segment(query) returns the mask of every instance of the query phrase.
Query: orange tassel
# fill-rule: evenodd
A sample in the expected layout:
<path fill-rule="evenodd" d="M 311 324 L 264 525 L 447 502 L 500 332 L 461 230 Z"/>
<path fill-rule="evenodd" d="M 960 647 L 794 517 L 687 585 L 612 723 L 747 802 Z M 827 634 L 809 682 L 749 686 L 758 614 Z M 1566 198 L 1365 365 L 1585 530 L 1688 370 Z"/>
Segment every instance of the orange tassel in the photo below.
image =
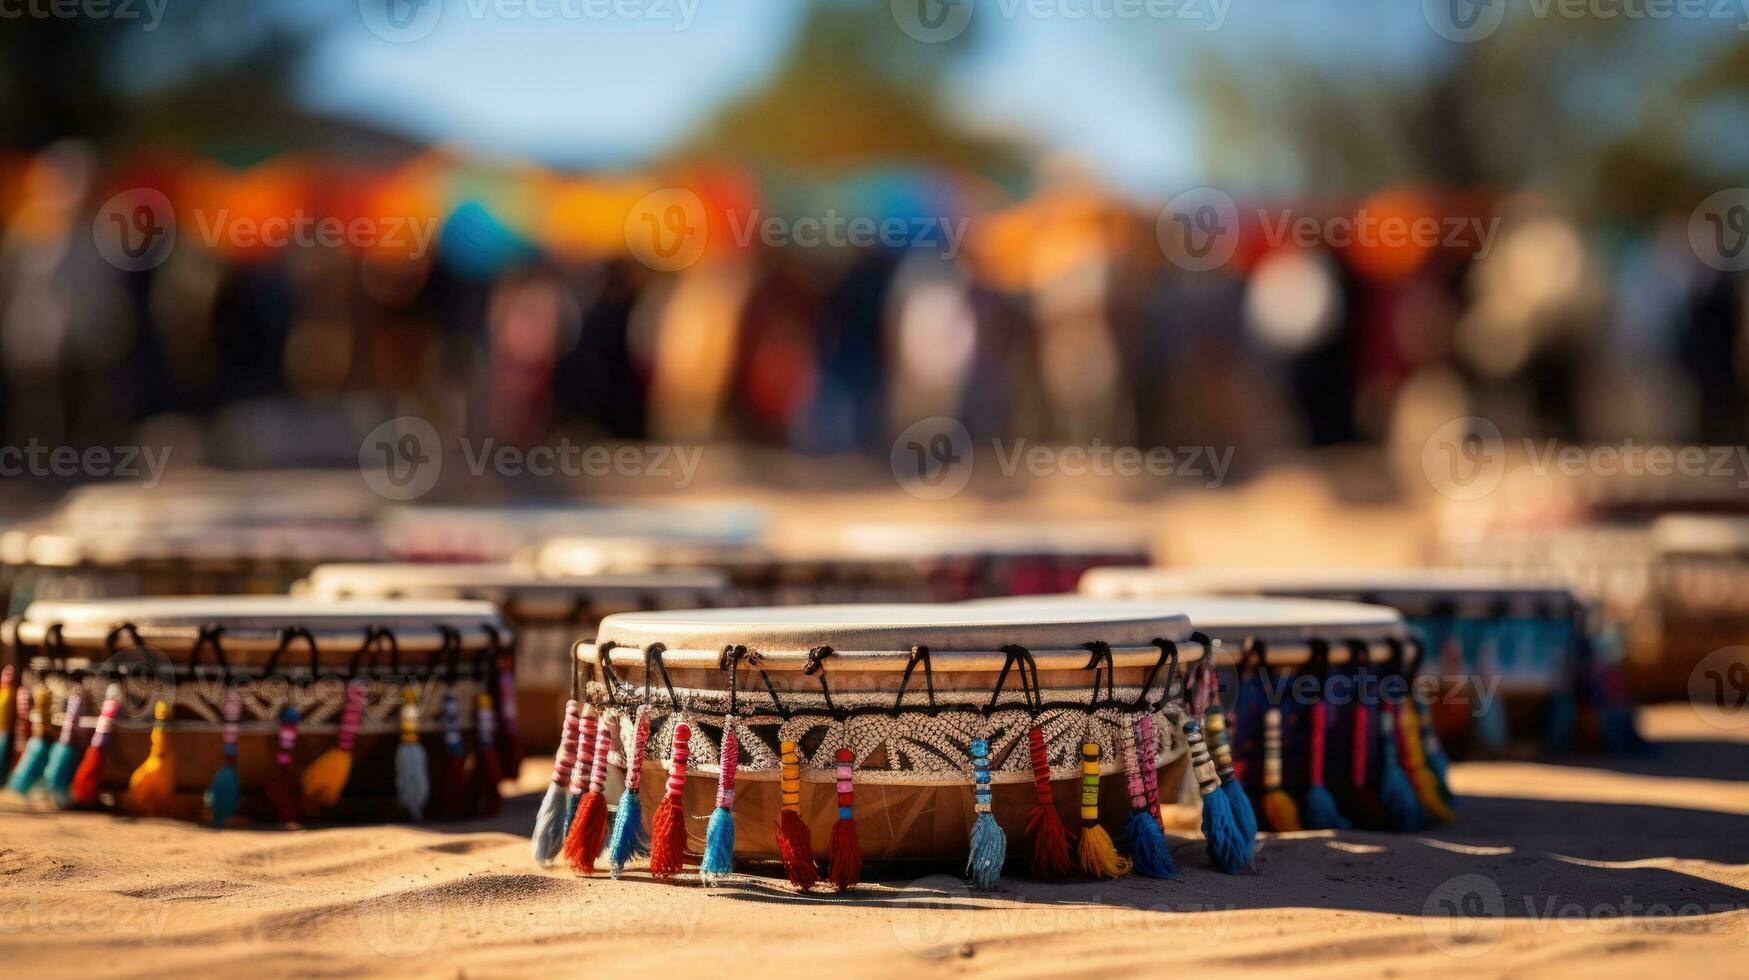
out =
<path fill-rule="evenodd" d="M 664 798 L 653 815 L 650 869 L 653 876 L 664 879 L 678 873 L 684 868 L 686 836 L 683 797 L 689 753 L 690 727 L 685 721 L 679 721 L 674 730 L 672 760 Z"/>
<path fill-rule="evenodd" d="M 798 750 L 795 742 L 784 739 L 781 743 L 781 760 L 780 783 L 782 808 L 776 829 L 777 841 L 788 879 L 799 889 L 807 890 L 819 882 L 818 869 L 814 861 L 810 829 L 800 816 L 800 775 Z"/>
<path fill-rule="evenodd" d="M 176 787 L 174 755 L 170 751 L 167 728 L 171 708 L 166 702 L 158 701 L 154 713 L 155 722 L 150 737 L 150 755 L 134 772 L 129 779 L 127 803 L 130 810 L 149 817 L 162 815 L 167 811 L 174 798 Z"/>
<path fill-rule="evenodd" d="M 339 800 L 349 780 L 353 761 L 353 750 L 361 717 L 366 688 L 363 681 L 355 681 L 347 686 L 341 724 L 335 745 L 306 767 L 301 777 L 302 812 L 313 817 L 331 807 Z"/>

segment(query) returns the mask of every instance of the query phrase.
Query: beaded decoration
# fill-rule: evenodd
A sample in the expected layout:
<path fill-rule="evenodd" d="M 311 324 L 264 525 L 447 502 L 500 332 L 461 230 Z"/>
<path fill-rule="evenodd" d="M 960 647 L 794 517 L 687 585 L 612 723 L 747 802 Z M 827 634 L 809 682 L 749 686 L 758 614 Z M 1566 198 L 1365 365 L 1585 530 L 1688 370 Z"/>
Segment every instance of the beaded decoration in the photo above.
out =
<path fill-rule="evenodd" d="M 735 794 L 735 783 L 739 753 L 739 743 L 735 728 L 736 722 L 734 714 L 725 717 L 720 752 L 720 767 L 714 807 L 707 829 L 706 846 L 700 862 L 700 875 L 706 884 L 716 884 L 733 870 L 735 827 L 732 812 Z"/>
<path fill-rule="evenodd" d="M 567 701 L 561 732 L 560 746 L 554 757 L 554 766 L 547 790 L 538 809 L 532 837 L 533 857 L 538 867 L 550 867 L 563 845 L 567 822 L 569 801 L 574 795 L 571 785 L 572 770 L 575 766 L 580 729 L 578 700 L 574 698 Z"/>
<path fill-rule="evenodd" d="M 1183 730 L 1190 755 L 1192 770 L 1202 801 L 1202 826 L 1208 855 L 1218 868 L 1230 874 L 1241 873 L 1250 859 L 1250 849 L 1233 818 L 1228 799 L 1198 722 L 1193 719 L 1185 719 Z"/>
<path fill-rule="evenodd" d="M 0 670 L 0 780 L 5 780 L 9 775 L 13 760 L 14 714 L 16 704 L 15 681 L 15 667 L 10 663 L 6 663 Z"/>
<path fill-rule="evenodd" d="M 420 716 L 418 695 L 410 685 L 404 685 L 401 690 L 401 705 L 398 710 L 399 734 L 395 763 L 397 799 L 413 821 L 422 820 L 431 792 L 427 754 L 421 742 L 419 732 Z"/>
<path fill-rule="evenodd" d="M 998 887 L 1006 853 L 1006 837 L 994 817 L 988 741 L 976 738 L 970 745 L 974 784 L 974 823 L 970 838 L 967 874 L 974 886 L 986 890 L 993 890 Z"/>
<path fill-rule="evenodd" d="M 503 778 L 502 759 L 496 732 L 497 717 L 494 700 L 490 694 L 482 690 L 476 695 L 476 740 L 475 763 L 473 770 L 472 800 L 476 816 L 495 817 L 501 808 L 500 784 Z"/>
<path fill-rule="evenodd" d="M 204 801 L 213 826 L 222 828 L 238 812 L 240 789 L 237 767 L 238 740 L 242 707 L 240 695 L 234 687 L 227 692 L 224 708 L 225 726 L 223 741 L 223 763 L 215 775 L 204 796 Z"/>
<path fill-rule="evenodd" d="M 91 739 L 72 782 L 71 797 L 74 806 L 91 807 L 97 804 L 107 744 L 113 730 L 122 694 L 121 684 L 111 682 L 107 689 Z"/>
<path fill-rule="evenodd" d="M 335 746 L 322 754 L 304 770 L 301 781 L 303 812 L 311 817 L 336 804 L 350 777 L 353 755 L 366 691 L 365 682 L 355 680 L 346 686 L 343 715 Z"/>
<path fill-rule="evenodd" d="M 1080 868 L 1088 874 L 1100 878 L 1113 878 L 1122 876 L 1131 870 L 1131 862 L 1117 853 L 1115 845 L 1099 820 L 1100 744 L 1090 738 L 1082 744 L 1081 830 L 1078 851 Z"/>
<path fill-rule="evenodd" d="M 1132 859 L 1137 872 L 1147 877 L 1160 878 L 1175 878 L 1178 873 L 1172 862 L 1157 808 L 1157 798 L 1150 804 L 1141 764 L 1134 723 L 1122 726 L 1121 738 L 1127 784 L 1131 802 L 1131 812 L 1126 831 Z"/>
<path fill-rule="evenodd" d="M 27 795 L 36 787 L 46 769 L 49 746 L 47 735 L 51 697 L 51 691 L 45 686 L 37 689 L 33 698 L 21 692 L 20 701 L 22 705 L 29 703 L 30 736 L 12 774 L 8 787 L 12 793 Z"/>
<path fill-rule="evenodd" d="M 675 726 L 670 766 L 665 795 L 653 816 L 650 873 L 657 878 L 672 877 L 684 868 L 686 836 L 683 800 L 689 754 L 691 727 L 684 719 Z"/>
<path fill-rule="evenodd" d="M 295 706 L 288 704 L 282 709 L 274 768 L 268 780 L 267 794 L 275 816 L 280 823 L 292 823 L 298 819 L 299 793 L 298 781 L 294 767 L 300 713 Z"/>
<path fill-rule="evenodd" d="M 807 890 L 819 882 L 818 869 L 814 860 L 810 829 L 800 815 L 800 768 L 796 743 L 792 740 L 783 740 L 780 745 L 781 760 L 780 781 L 781 808 L 776 828 L 778 846 L 789 880 L 797 889 Z"/>
<path fill-rule="evenodd" d="M 862 866 L 861 848 L 854 817 L 854 754 L 846 744 L 836 750 L 836 764 L 835 768 L 838 818 L 833 826 L 828 848 L 829 862 L 828 877 L 839 890 L 849 889 L 859 883 Z"/>
<path fill-rule="evenodd" d="M 1280 709 L 1271 705 L 1264 714 L 1264 763 L 1262 809 L 1271 829 L 1279 833 L 1302 830 L 1296 803 L 1284 788 L 1282 758 L 1282 722 Z"/>
<path fill-rule="evenodd" d="M 651 724 L 651 707 L 646 703 L 638 708 L 631 752 L 626 765 L 625 787 L 616 814 L 608 852 L 610 872 L 617 879 L 632 858 L 647 855 L 649 851 L 649 842 L 642 824 L 640 793 L 642 773 Z"/>
<path fill-rule="evenodd" d="M 567 862 L 574 871 L 586 875 L 594 875 L 597 861 L 602 852 L 608 824 L 608 812 L 605 787 L 612 746 L 618 726 L 617 718 L 611 714 L 602 717 L 600 725 L 596 726 L 594 708 L 586 708 L 581 723 L 578 758 L 572 773 L 571 792 L 576 795 L 585 784 L 585 770 L 587 770 L 587 790 L 582 792 L 566 835 L 564 851 Z M 584 747 L 593 740 L 593 750 Z"/>
<path fill-rule="evenodd" d="M 68 695 L 64 705 L 64 718 L 57 742 L 51 747 L 41 786 L 56 805 L 63 808 L 71 803 L 70 788 L 78 760 L 74 749 L 74 745 L 84 702 L 82 689 L 75 689 Z"/>

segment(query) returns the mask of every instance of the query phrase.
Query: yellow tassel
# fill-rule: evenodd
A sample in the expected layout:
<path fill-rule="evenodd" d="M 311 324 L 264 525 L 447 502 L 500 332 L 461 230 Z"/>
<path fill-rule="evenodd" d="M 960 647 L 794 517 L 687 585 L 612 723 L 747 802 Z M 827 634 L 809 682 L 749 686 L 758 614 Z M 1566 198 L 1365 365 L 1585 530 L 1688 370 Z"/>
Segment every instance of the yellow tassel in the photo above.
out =
<path fill-rule="evenodd" d="M 1412 698 L 1404 700 L 1401 711 L 1400 736 L 1412 784 L 1422 805 L 1424 813 L 1441 822 L 1449 822 L 1455 819 L 1455 814 L 1445 801 L 1438 787 L 1438 783 L 1427 763 L 1421 739 L 1418 713 Z"/>
<path fill-rule="evenodd" d="M 170 707 L 166 702 L 158 701 L 154 713 L 155 722 L 150 737 L 150 752 L 148 758 L 130 775 L 126 800 L 129 809 L 146 816 L 158 816 L 167 812 L 175 794 L 176 784 L 174 756 L 171 752 L 166 727 L 170 714 Z"/>
<path fill-rule="evenodd" d="M 1271 707 L 1265 714 L 1264 749 L 1264 792 L 1261 802 L 1265 820 L 1271 829 L 1278 832 L 1298 831 L 1302 829 L 1297 804 L 1282 786 L 1282 748 L 1281 711 Z"/>
<path fill-rule="evenodd" d="M 361 716 L 366 686 L 361 682 L 355 682 L 347 686 L 345 704 L 336 746 L 327 750 L 303 771 L 301 781 L 303 809 L 308 814 L 315 814 L 332 806 L 338 801 L 348 782 L 353 759 L 353 749 Z"/>
<path fill-rule="evenodd" d="M 1133 863 L 1119 854 L 1106 829 L 1098 821 L 1100 747 L 1097 742 L 1090 740 L 1082 745 L 1083 767 L 1083 780 L 1081 810 L 1082 826 L 1078 848 L 1079 865 L 1087 874 L 1100 878 L 1117 878 L 1130 872 Z"/>

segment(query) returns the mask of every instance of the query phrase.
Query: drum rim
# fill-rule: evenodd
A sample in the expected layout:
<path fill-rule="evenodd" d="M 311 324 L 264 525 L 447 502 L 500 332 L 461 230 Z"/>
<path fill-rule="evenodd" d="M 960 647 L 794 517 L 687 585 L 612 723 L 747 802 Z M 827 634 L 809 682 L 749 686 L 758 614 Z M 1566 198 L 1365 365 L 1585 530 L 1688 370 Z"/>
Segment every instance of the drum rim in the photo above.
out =
<path fill-rule="evenodd" d="M 1548 579 L 1517 579 L 1481 570 L 1457 568 L 1385 569 L 1366 571 L 1193 570 L 1138 566 L 1113 566 L 1088 570 L 1080 580 L 1079 593 L 1098 598 L 1150 598 L 1158 594 L 1198 593 L 1289 598 L 1311 598 L 1389 606 L 1413 616 L 1444 603 L 1466 608 L 1546 602 L 1559 603 L 1570 614 L 1581 600 L 1570 586 Z"/>
<path fill-rule="evenodd" d="M 443 599 L 488 601 L 498 605 L 521 600 L 583 602 L 598 597 L 608 600 L 632 596 L 685 593 L 701 598 L 727 598 L 732 587 L 728 576 L 719 570 L 704 568 L 562 576 L 549 576 L 517 563 L 326 563 L 311 570 L 295 587 L 293 594 L 328 601 L 344 599 Z"/>
<path fill-rule="evenodd" d="M 463 650 L 484 650 L 507 639 L 510 633 L 492 604 L 483 602 L 404 600 L 314 600 L 288 596 L 198 596 L 194 597 L 138 597 L 96 600 L 38 600 L 0 627 L 0 643 L 13 647 L 42 645 L 54 629 L 58 641 L 73 649 L 106 649 L 119 631 L 128 628 L 128 635 L 166 651 L 191 649 L 211 626 L 222 627 L 225 646 L 236 651 L 267 652 L 282 646 L 287 629 L 307 629 L 317 640 L 362 638 L 373 628 L 391 630 L 403 652 L 432 652 L 458 640 Z"/>

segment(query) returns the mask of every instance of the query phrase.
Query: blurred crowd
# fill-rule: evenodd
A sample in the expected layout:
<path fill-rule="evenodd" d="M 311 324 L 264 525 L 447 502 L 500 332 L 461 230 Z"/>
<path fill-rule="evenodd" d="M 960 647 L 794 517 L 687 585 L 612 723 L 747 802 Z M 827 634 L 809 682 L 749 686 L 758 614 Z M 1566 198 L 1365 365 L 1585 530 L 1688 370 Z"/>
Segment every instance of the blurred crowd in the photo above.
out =
<path fill-rule="evenodd" d="M 223 464 L 343 464 L 384 412 L 421 414 L 445 429 L 527 446 L 566 432 L 595 438 L 751 442 L 815 453 L 887 451 L 895 432 L 924 416 L 953 415 L 975 436 L 1142 445 L 1238 445 L 1254 450 L 1381 441 L 1462 415 L 1485 415 L 1505 431 L 1581 440 L 1633 438 L 1720 442 L 1744 439 L 1743 280 L 1695 250 L 1686 214 L 1631 228 L 1589 228 L 1533 194 L 1401 185 L 1355 200 L 1182 199 L 1168 202 L 1132 200 L 1081 174 L 1040 173 L 1033 190 L 1015 194 L 970 173 L 899 168 L 785 180 L 734 166 L 636 173 L 581 173 L 489 162 L 442 148 L 368 166 L 294 154 L 240 168 L 164 151 L 109 157 L 82 143 L 0 157 L 0 430 L 9 444 L 196 443 Z"/>

